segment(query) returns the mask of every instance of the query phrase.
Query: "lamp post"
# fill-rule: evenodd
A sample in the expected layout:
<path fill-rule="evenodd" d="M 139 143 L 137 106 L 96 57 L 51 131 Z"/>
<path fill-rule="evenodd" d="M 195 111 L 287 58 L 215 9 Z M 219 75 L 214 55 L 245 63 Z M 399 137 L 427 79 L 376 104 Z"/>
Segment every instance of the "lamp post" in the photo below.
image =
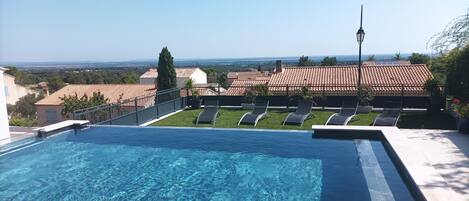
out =
<path fill-rule="evenodd" d="M 358 41 L 359 47 L 359 55 L 358 72 L 358 77 L 357 90 L 358 94 L 360 93 L 361 81 L 362 74 L 361 69 L 362 65 L 361 56 L 361 51 L 362 43 L 364 39 L 365 33 L 362 27 L 363 9 L 363 5 L 361 5 L 361 14 L 360 23 L 360 27 L 356 33 L 357 43 Z"/>

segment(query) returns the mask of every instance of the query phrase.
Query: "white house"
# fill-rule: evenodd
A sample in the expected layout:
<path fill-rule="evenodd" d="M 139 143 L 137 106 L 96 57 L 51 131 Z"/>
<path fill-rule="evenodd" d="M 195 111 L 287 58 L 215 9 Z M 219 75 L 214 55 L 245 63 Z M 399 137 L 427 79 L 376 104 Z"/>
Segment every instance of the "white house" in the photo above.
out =
<path fill-rule="evenodd" d="M 199 68 L 175 68 L 177 80 L 177 87 L 179 88 L 183 88 L 188 79 L 192 79 L 194 84 L 207 84 L 207 75 L 204 71 Z M 158 73 L 156 69 L 149 69 L 149 70 L 140 76 L 140 84 L 156 84 L 156 79 L 158 75 Z"/>
<path fill-rule="evenodd" d="M 2 90 L 5 88 L 4 81 L 4 71 L 8 69 L 2 68 L 0 67 L 0 114 L 0 141 L 10 138 L 9 127 L 8 117 L 7 110 L 5 92 L 5 90 Z"/>
<path fill-rule="evenodd" d="M 15 83 L 15 77 L 11 75 L 5 73 L 3 83 L 4 81 L 4 87 L 6 99 L 6 103 L 9 104 L 14 105 L 19 99 L 20 98 L 28 94 L 34 94 L 38 95 L 39 93 L 40 92 L 29 88 Z"/>

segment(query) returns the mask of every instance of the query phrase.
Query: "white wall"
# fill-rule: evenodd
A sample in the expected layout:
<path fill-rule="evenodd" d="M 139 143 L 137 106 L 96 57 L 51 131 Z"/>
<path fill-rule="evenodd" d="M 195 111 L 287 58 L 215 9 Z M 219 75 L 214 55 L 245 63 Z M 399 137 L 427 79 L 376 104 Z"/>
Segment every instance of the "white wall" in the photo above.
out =
<path fill-rule="evenodd" d="M 178 77 L 176 78 L 177 84 L 177 88 L 184 88 L 185 86 L 186 81 L 187 83 L 188 78 L 186 77 Z"/>
<path fill-rule="evenodd" d="M 14 105 L 19 99 L 20 98 L 28 94 L 34 94 L 39 95 L 39 92 L 27 88 L 21 85 L 16 84 L 15 81 L 15 77 L 10 75 L 4 74 L 4 79 L 3 81 L 5 85 L 6 89 L 5 95 L 6 97 L 6 103 L 9 104 Z"/>
<path fill-rule="evenodd" d="M 202 70 L 198 68 L 198 69 L 189 77 L 193 80 L 194 84 L 207 84 L 207 74 Z"/>
<path fill-rule="evenodd" d="M 9 125 L 7 112 L 6 99 L 5 94 L 4 75 L 4 70 L 7 70 L 5 69 L 0 67 L 0 140 L 5 139 L 10 137 L 9 129 Z"/>
<path fill-rule="evenodd" d="M 192 79 L 194 84 L 207 84 L 207 75 L 204 71 L 199 68 L 198 67 L 190 77 Z M 176 78 L 177 84 L 177 88 L 184 88 L 185 84 L 189 78 L 189 77 L 178 77 Z M 156 84 L 156 78 L 140 78 L 139 80 L 140 84 Z"/>

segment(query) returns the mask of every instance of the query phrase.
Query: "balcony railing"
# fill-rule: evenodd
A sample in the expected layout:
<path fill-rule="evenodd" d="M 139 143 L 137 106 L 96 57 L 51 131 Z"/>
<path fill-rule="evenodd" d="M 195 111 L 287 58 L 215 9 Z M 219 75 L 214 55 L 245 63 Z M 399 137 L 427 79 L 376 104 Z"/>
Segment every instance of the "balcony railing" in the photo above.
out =
<path fill-rule="evenodd" d="M 80 120 L 88 120 L 93 124 L 125 125 L 139 125 L 181 109 L 185 107 L 186 103 L 186 98 L 180 96 L 180 89 L 169 89 L 167 90 L 163 90 L 156 93 L 152 93 L 129 99 L 121 100 L 116 103 L 111 103 L 73 111 L 73 119 Z"/>

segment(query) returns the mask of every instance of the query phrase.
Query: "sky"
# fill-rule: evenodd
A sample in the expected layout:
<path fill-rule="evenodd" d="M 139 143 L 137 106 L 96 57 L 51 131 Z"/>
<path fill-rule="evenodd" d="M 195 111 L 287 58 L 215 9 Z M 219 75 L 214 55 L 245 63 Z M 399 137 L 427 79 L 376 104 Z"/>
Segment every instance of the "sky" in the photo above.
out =
<path fill-rule="evenodd" d="M 169 0 L 165 1 L 155 0 L 40 0 L 0 0 L 0 62 L 69 61 L 124 61 L 156 58 L 162 47 L 167 46 L 175 59 L 220 58 L 248 58 L 257 57 L 349 55 L 357 54 L 358 50 L 355 34 L 359 27 L 360 5 L 364 4 L 364 14 L 363 27 L 366 33 L 363 49 L 363 54 L 384 54 L 420 52 L 425 53 L 432 52 L 425 46 L 430 37 L 440 31 L 453 19 L 467 12 L 469 8 L 469 0 L 399 0 L 387 1 L 365 0 L 330 0 L 326 1 L 300 0 Z"/>

